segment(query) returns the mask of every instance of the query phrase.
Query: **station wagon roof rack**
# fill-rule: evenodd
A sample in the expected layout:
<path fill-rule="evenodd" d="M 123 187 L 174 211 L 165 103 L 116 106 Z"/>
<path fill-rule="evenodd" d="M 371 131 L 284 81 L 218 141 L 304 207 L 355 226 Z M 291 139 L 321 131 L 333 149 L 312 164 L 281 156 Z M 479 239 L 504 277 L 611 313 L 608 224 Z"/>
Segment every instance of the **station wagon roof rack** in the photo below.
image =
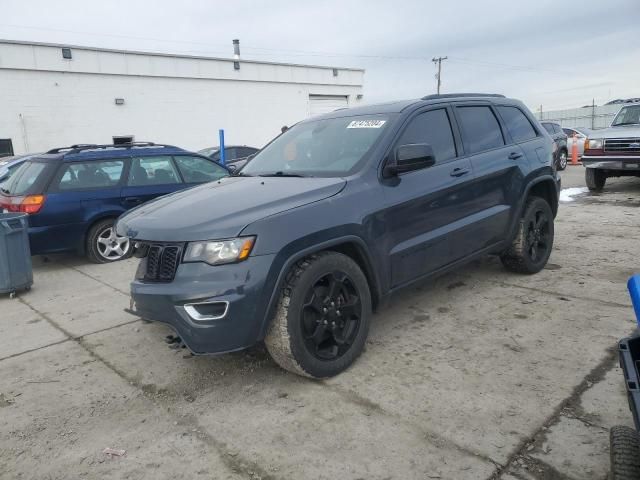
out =
<path fill-rule="evenodd" d="M 66 147 L 61 147 L 49 150 L 45 153 L 50 154 L 55 154 L 63 152 L 68 153 L 78 153 L 84 150 L 111 149 L 129 149 L 135 147 L 146 147 L 169 148 L 177 148 L 173 146 L 165 144 L 158 144 L 151 142 L 130 142 L 132 143 L 114 144 L 77 144 Z"/>
<path fill-rule="evenodd" d="M 448 94 L 433 94 L 425 96 L 420 99 L 425 100 L 429 100 L 449 98 L 466 97 L 488 97 L 501 98 L 505 98 L 505 96 L 501 94 L 477 93 L 452 93 Z"/>

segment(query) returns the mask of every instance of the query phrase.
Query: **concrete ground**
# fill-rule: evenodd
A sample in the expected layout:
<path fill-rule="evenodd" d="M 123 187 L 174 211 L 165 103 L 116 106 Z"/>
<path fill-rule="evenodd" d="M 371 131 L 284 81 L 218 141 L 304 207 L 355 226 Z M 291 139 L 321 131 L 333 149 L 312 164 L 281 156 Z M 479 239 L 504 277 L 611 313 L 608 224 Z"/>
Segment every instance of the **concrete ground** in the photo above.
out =
<path fill-rule="evenodd" d="M 399 294 L 374 319 L 365 353 L 350 370 L 328 381 L 311 381 L 281 371 L 261 349 L 218 357 L 191 357 L 168 349 L 162 339 L 169 331 L 161 325 L 144 323 L 122 311 L 129 304 L 128 285 L 136 267 L 135 259 L 110 265 L 91 265 L 71 256 L 35 260 L 35 286 L 15 299 L 0 298 L 0 445 L 0 478 L 17 479 L 45 478 L 210 479 L 605 479 L 608 468 L 608 428 L 615 424 L 632 424 L 614 348 L 617 340 L 631 332 L 635 324 L 625 288 L 626 279 L 640 268 L 636 249 L 640 243 L 640 180 L 636 179 L 611 180 L 603 194 L 582 196 L 561 205 L 556 225 L 556 244 L 547 269 L 532 277 L 507 273 L 493 257 Z M 563 186 L 583 186 L 583 167 L 568 167 Z M 127 450 L 121 458 L 102 454 L 104 447 Z"/>

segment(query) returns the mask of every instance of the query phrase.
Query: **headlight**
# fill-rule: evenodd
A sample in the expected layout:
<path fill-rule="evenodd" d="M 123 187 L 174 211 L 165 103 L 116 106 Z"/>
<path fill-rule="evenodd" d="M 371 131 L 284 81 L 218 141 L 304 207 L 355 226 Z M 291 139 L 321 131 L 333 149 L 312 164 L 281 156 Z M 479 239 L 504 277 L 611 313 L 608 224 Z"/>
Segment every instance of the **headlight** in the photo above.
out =
<path fill-rule="evenodd" d="M 585 148 L 588 149 L 598 150 L 603 148 L 603 139 L 596 138 L 594 139 L 586 139 L 585 142 Z"/>
<path fill-rule="evenodd" d="M 190 242 L 187 247 L 184 258 L 184 262 L 204 262 L 211 265 L 217 265 L 237 262 L 245 260 L 249 255 L 255 242 L 255 236 L 250 237 L 241 237 L 233 239 L 195 242 Z"/>

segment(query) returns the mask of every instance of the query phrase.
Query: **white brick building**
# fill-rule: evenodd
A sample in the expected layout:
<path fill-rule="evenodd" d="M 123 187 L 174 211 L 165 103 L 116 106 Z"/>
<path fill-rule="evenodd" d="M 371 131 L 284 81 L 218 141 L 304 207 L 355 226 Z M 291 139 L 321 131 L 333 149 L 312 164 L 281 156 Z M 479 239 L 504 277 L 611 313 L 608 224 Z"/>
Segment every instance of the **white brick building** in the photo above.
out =
<path fill-rule="evenodd" d="M 227 59 L 113 50 L 0 40 L 0 139 L 9 139 L 15 153 L 44 151 L 51 148 L 79 143 L 111 143 L 114 136 L 134 135 L 136 140 L 172 144 L 194 150 L 218 144 L 218 129 L 225 128 L 226 144 L 244 144 L 260 147 L 280 132 L 281 127 L 315 114 L 358 103 L 362 96 L 364 70 L 240 60 L 240 70 L 235 70 L 233 60 Z"/>

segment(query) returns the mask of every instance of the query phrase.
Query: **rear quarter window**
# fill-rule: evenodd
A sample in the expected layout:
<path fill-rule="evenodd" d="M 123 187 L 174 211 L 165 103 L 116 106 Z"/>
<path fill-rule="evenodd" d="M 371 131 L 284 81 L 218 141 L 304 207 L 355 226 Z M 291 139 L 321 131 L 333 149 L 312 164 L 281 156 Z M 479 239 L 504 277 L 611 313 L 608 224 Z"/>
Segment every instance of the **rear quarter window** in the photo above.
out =
<path fill-rule="evenodd" d="M 42 162 L 34 162 L 26 161 L 15 169 L 8 180 L 3 184 L 2 188 L 4 192 L 10 195 L 22 195 L 34 193 L 33 189 L 39 185 L 44 183 L 49 170 L 46 163 Z"/>

